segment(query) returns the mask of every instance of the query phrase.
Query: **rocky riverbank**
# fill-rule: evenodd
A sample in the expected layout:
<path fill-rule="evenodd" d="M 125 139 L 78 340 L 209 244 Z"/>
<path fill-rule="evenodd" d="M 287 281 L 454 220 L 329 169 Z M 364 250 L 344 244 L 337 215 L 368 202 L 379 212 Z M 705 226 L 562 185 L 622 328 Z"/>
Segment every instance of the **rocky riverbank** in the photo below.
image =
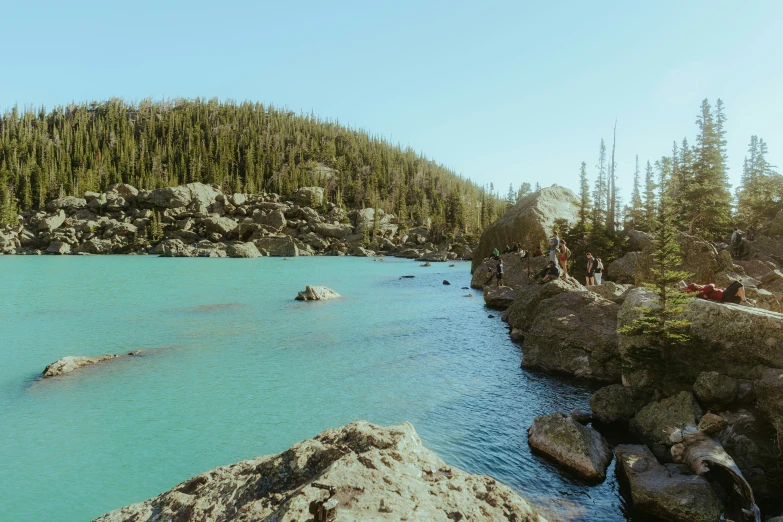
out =
<path fill-rule="evenodd" d="M 693 299 L 683 317 L 690 321 L 690 340 L 664 361 L 655 339 L 617 334 L 617 330 L 640 316 L 640 307 L 656 308 L 655 296 L 640 286 L 651 281 L 652 236 L 630 230 L 626 235 L 625 255 L 608 265 L 608 282 L 587 288 L 571 276 L 539 286 L 530 277 L 548 261 L 545 257 L 525 258 L 516 253 L 501 254 L 505 266 L 504 287 L 487 286 L 487 272 L 497 261 L 474 257 L 473 288 L 483 288 L 486 306 L 502 310 L 513 340 L 521 344 L 524 365 L 609 383 L 593 395 L 588 414 L 557 413 L 537 418 L 530 428 L 530 445 L 564 468 L 591 479 L 598 479 L 607 465 L 600 432 L 625 432 L 638 443 L 614 447 L 618 476 L 630 491 L 630 500 L 637 511 L 671 521 L 717 520 L 720 516 L 737 521 L 760 521 L 759 504 L 766 515 L 777 515 L 783 508 L 778 492 L 783 490 L 783 331 L 783 236 L 762 236 L 745 244 L 745 255 L 740 261 L 731 257 L 725 246 L 680 233 L 677 237 L 683 261 L 682 269 L 691 274 L 690 281 L 726 287 L 734 279 L 742 282 L 757 308 Z M 483 236 L 477 252 L 481 254 L 502 247 L 497 238 L 513 242 L 523 238 L 535 244 L 544 239 L 551 223 L 559 219 L 572 220 L 573 199 L 566 193 L 556 205 L 557 191 L 552 190 L 522 201 Z"/>
<path fill-rule="evenodd" d="M 372 208 L 348 211 L 324 199 L 324 190 L 319 187 L 305 187 L 286 197 L 276 194 L 224 194 L 214 186 L 192 183 L 187 185 L 149 190 L 139 190 L 127 184 L 111 185 L 104 193 L 86 192 L 83 197 L 68 196 L 48 201 L 45 211 L 21 213 L 17 225 L 0 228 L 0 254 L 36 255 L 41 254 L 147 254 L 174 257 L 225 257 L 248 258 L 263 256 L 351 255 L 358 256 L 390 255 L 432 262 L 472 258 L 473 250 L 464 236 L 433 240 L 428 227 L 404 228 L 395 216 Z"/>
<path fill-rule="evenodd" d="M 296 444 L 282 453 L 219 467 L 194 477 L 150 500 L 118 509 L 98 518 L 95 522 L 191 522 L 222 522 L 236 520 L 273 520 L 281 522 L 299 522 L 313 519 L 313 506 L 334 506 L 336 521 L 397 521 L 401 520 L 454 521 L 474 521 L 545 522 L 527 501 L 502 484 L 487 476 L 469 474 L 444 462 L 424 446 L 412 426 L 408 423 L 385 428 L 359 421 L 340 428 L 328 430 L 313 438 Z"/>

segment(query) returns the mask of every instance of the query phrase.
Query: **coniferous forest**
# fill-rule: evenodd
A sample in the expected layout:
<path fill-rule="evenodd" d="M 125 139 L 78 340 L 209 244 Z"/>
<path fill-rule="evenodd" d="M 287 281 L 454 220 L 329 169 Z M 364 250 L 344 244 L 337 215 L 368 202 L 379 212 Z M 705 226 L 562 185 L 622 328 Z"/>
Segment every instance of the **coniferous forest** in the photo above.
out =
<path fill-rule="evenodd" d="M 318 185 L 325 188 L 328 199 L 349 208 L 377 207 L 398 215 L 402 224 L 441 223 L 474 235 L 504 211 L 505 200 L 410 149 L 403 149 L 373 135 L 332 122 L 259 103 L 204 100 L 143 101 L 135 105 L 116 98 L 103 102 L 58 107 L 50 111 L 14 108 L 0 116 L 0 224 L 13 221 L 17 211 L 38 210 L 51 198 L 102 190 L 111 184 L 123 182 L 146 190 L 198 181 L 219 186 L 225 192 L 293 194 L 300 186 Z"/>

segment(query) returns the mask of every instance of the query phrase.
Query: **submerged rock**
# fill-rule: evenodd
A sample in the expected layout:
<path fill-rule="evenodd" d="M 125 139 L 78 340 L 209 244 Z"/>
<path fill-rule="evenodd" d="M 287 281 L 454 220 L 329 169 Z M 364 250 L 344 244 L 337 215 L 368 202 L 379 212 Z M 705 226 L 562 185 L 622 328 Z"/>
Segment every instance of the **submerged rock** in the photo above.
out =
<path fill-rule="evenodd" d="M 337 521 L 484 521 L 544 522 L 528 502 L 506 486 L 487 476 L 471 475 L 447 465 L 432 452 L 423 446 L 413 427 L 409 423 L 383 428 L 358 420 L 342 428 L 328 430 L 314 438 L 296 444 L 282 453 L 219 467 L 192 478 L 152 499 L 116 510 L 98 518 L 95 522 L 192 522 L 214 522 L 274 520 L 278 522 L 300 522 L 312 519 L 309 510 L 310 502 L 326 499 L 330 493 L 313 486 L 314 482 L 334 488 Z"/>
<path fill-rule="evenodd" d="M 325 286 L 310 286 L 308 285 L 304 291 L 298 293 L 296 300 L 304 301 L 325 300 L 329 300 L 339 298 L 342 296 Z"/>
<path fill-rule="evenodd" d="M 83 367 L 92 365 L 101 362 L 117 358 L 119 354 L 109 354 L 107 355 L 91 357 L 85 356 L 67 356 L 47 366 L 42 373 L 43 377 L 52 377 L 66 374 Z"/>
<path fill-rule="evenodd" d="M 723 507 L 708 481 L 703 477 L 695 475 L 684 475 L 671 471 L 659 463 L 647 447 L 639 445 L 618 445 L 615 450 L 618 477 L 629 485 L 634 509 L 670 522 L 714 522 L 720 519 Z"/>
<path fill-rule="evenodd" d="M 528 441 L 531 447 L 543 453 L 561 465 L 585 478 L 593 480 L 603 480 L 612 455 L 607 442 L 602 435 L 590 427 L 582 425 L 572 416 L 561 413 L 555 413 L 549 415 L 536 417 L 528 431 Z"/>

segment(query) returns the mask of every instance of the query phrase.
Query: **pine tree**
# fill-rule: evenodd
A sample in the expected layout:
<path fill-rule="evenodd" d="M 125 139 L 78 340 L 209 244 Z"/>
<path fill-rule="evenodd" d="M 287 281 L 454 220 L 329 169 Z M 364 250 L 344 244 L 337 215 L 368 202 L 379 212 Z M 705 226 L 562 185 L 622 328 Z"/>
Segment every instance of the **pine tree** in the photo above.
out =
<path fill-rule="evenodd" d="M 506 212 L 516 204 L 516 193 L 513 188 L 513 184 L 510 184 L 506 199 Z"/>
<path fill-rule="evenodd" d="M 774 217 L 783 207 L 783 177 L 778 174 L 766 159 L 768 148 L 764 140 L 754 135 L 750 140 L 748 151 L 749 156 L 745 157 L 740 187 L 737 189 L 738 209 L 738 217 L 743 224 L 757 226 Z"/>
<path fill-rule="evenodd" d="M 643 223 L 643 212 L 640 188 L 640 181 L 639 160 L 638 155 L 636 155 L 635 162 L 635 168 L 631 204 L 629 214 L 630 214 L 631 228 L 635 229 L 639 225 Z"/>
<path fill-rule="evenodd" d="M 517 202 L 519 201 L 531 193 L 531 187 L 530 183 L 526 182 L 523 182 L 520 186 L 520 187 L 517 193 Z"/>
<path fill-rule="evenodd" d="M 536 182 L 535 188 L 535 192 L 540 192 L 542 188 L 539 182 Z"/>
<path fill-rule="evenodd" d="M 652 231 L 656 210 L 656 187 L 653 168 L 649 160 L 648 160 L 646 165 L 645 176 L 645 185 L 643 209 L 643 217 L 641 226 L 639 228 L 644 231 Z"/>
<path fill-rule="evenodd" d="M 616 121 L 615 124 L 613 134 L 613 143 L 611 161 L 608 170 L 608 193 L 607 216 L 607 230 L 614 233 L 616 226 L 616 210 L 618 206 L 618 194 L 616 190 L 616 164 L 615 160 L 616 138 Z"/>
<path fill-rule="evenodd" d="M 688 227 L 689 233 L 699 235 L 709 239 L 723 235 L 728 228 L 731 220 L 731 195 L 729 191 L 725 165 L 725 143 L 723 125 L 725 118 L 722 113 L 722 102 L 718 105 L 714 115 L 706 98 L 702 103 L 696 122 L 699 128 L 694 155 L 692 182 L 687 184 L 684 188 L 682 204 L 689 223 Z"/>
<path fill-rule="evenodd" d="M 590 192 L 586 169 L 586 162 L 582 161 L 580 168 L 580 177 L 579 202 L 578 225 L 585 231 L 587 227 L 587 221 L 590 210 Z"/>
<path fill-rule="evenodd" d="M 605 206 L 607 198 L 606 175 L 606 147 L 603 139 L 601 139 L 599 149 L 599 160 L 596 166 L 598 172 L 595 184 L 595 189 L 593 193 L 593 209 L 592 224 L 594 228 L 603 228 L 606 214 Z"/>
<path fill-rule="evenodd" d="M 630 324 L 618 329 L 618 333 L 631 336 L 642 335 L 649 336 L 651 341 L 657 344 L 664 367 L 664 373 L 672 358 L 672 351 L 676 346 L 687 342 L 690 338 L 687 332 L 690 322 L 680 317 L 689 298 L 677 288 L 678 282 L 688 278 L 689 274 L 677 269 L 682 263 L 677 240 L 675 224 L 676 210 L 674 202 L 670 199 L 666 168 L 670 169 L 662 159 L 659 163 L 664 166 L 659 185 L 657 210 L 653 224 L 654 235 L 651 273 L 654 282 L 643 285 L 655 293 L 657 302 L 655 307 L 642 307 L 638 309 L 642 315 Z"/>

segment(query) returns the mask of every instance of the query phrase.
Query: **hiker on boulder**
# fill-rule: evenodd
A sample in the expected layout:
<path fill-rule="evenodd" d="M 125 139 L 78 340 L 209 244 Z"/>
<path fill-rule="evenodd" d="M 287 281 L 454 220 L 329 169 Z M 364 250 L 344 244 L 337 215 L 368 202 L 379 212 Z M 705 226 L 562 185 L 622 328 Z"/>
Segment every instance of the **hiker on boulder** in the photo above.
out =
<path fill-rule="evenodd" d="M 561 275 L 561 270 L 554 261 L 550 261 L 547 266 L 534 276 L 535 280 L 541 279 L 538 284 L 543 284 L 552 280 L 559 278 Z"/>
<path fill-rule="evenodd" d="M 604 268 L 600 257 L 596 255 L 595 257 L 596 265 L 594 272 L 594 279 L 596 285 L 601 285 Z"/>
<path fill-rule="evenodd" d="M 552 236 L 549 241 L 549 257 L 550 261 L 556 264 L 558 263 L 557 252 L 559 248 L 560 242 L 557 231 L 553 231 Z"/>
<path fill-rule="evenodd" d="M 737 229 L 739 228 L 735 226 L 731 238 L 732 256 L 735 258 L 739 258 L 741 253 L 742 243 L 742 232 Z"/>
<path fill-rule="evenodd" d="M 586 252 L 587 261 L 587 265 L 586 286 L 596 285 L 596 281 L 594 276 L 597 265 L 597 260 L 592 256 L 591 252 Z"/>
<path fill-rule="evenodd" d="M 696 293 L 696 297 L 723 303 L 741 304 L 747 306 L 756 306 L 756 301 L 747 299 L 744 285 L 738 281 L 734 281 L 725 289 L 718 288 L 713 284 L 703 285 L 699 285 L 695 283 L 687 284 L 683 281 L 680 281 L 679 285 L 682 291 L 686 293 Z"/>
<path fill-rule="evenodd" d="M 571 255 L 571 250 L 567 247 L 565 239 L 560 242 L 558 259 L 559 265 L 561 269 L 562 273 L 562 277 L 564 280 L 567 276 L 567 268 Z"/>

